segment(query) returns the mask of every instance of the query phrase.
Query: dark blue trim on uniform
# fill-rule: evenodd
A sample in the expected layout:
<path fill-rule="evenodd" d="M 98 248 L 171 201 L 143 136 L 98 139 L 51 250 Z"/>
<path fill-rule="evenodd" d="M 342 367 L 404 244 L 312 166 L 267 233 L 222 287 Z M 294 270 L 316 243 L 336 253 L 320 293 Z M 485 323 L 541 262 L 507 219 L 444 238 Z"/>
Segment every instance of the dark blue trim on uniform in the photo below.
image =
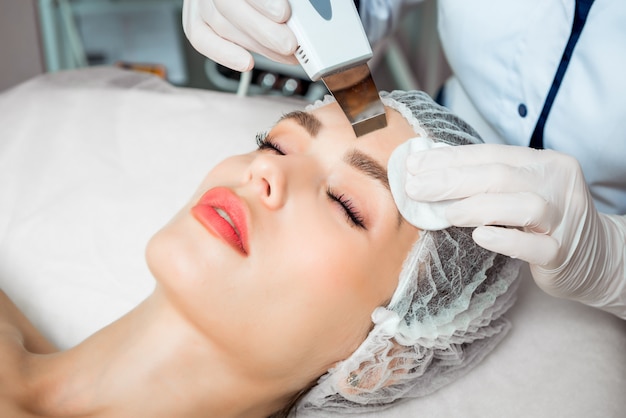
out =
<path fill-rule="evenodd" d="M 576 0 L 572 30 L 553 81 L 545 102 L 530 140 L 529 147 L 540 149 L 544 148 L 543 139 L 544 128 L 550 111 L 570 61 L 575 46 L 580 36 L 587 19 L 589 11 L 594 1 L 595 0 Z"/>
<path fill-rule="evenodd" d="M 439 89 L 436 94 L 434 98 L 434 101 L 438 104 L 442 106 L 446 106 L 444 105 L 446 99 L 445 94 L 445 82 Z"/>

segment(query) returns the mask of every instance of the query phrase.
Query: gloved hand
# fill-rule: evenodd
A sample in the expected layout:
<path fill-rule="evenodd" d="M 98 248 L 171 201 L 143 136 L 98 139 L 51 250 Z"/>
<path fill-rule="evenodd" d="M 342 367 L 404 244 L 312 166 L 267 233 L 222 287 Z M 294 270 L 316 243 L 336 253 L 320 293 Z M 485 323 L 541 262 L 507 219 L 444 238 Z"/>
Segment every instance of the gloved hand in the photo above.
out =
<path fill-rule="evenodd" d="M 458 202 L 451 204 L 446 211 L 447 219 L 455 226 L 474 227 L 473 238 L 480 245 L 490 250 L 527 261 L 537 285 L 552 296 L 572 299 L 608 311 L 626 319 L 626 216 L 599 214 L 595 208 L 579 164 L 573 157 L 553 151 L 492 144 L 481 144 L 455 147 L 438 148 L 411 154 L 407 160 L 407 170 L 416 176 L 406 186 L 407 195 L 416 200 L 425 202 L 462 198 Z"/>
<path fill-rule="evenodd" d="M 212 60 L 237 71 L 247 71 L 253 68 L 254 61 L 249 51 L 258 53 L 278 62 L 294 64 L 298 62 L 293 55 L 297 47 L 297 42 L 294 34 L 284 23 L 289 19 L 291 11 L 288 0 L 184 0 L 182 17 L 184 32 L 194 48 Z"/>

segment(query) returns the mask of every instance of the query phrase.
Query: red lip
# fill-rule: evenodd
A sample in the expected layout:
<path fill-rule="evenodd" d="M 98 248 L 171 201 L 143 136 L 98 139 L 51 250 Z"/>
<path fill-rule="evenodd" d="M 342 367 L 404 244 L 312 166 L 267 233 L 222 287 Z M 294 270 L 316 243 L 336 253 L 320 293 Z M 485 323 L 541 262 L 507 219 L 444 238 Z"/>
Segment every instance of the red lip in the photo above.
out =
<path fill-rule="evenodd" d="M 242 200 L 229 189 L 222 187 L 217 187 L 207 191 L 192 208 L 191 212 L 196 219 L 206 228 L 211 232 L 215 234 L 244 255 L 248 255 L 247 210 Z M 230 219 L 233 225 L 217 212 L 222 210 Z"/>

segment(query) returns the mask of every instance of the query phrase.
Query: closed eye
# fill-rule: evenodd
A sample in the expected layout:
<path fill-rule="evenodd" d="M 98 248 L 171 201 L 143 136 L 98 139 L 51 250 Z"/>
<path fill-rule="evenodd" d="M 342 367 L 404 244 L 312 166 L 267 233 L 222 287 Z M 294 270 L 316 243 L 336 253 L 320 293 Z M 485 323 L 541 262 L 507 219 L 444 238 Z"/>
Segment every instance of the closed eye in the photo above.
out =
<path fill-rule="evenodd" d="M 345 194 L 341 194 L 337 193 L 329 187 L 327 190 L 327 195 L 331 201 L 338 203 L 344 211 L 349 222 L 355 226 L 362 229 L 367 230 L 364 223 L 364 217 L 360 213 L 353 203 L 350 198 L 346 197 Z"/>
<path fill-rule="evenodd" d="M 277 143 L 273 139 L 267 132 L 262 133 L 256 133 L 256 140 L 257 148 L 259 151 L 268 150 L 273 151 L 280 155 L 285 155 L 285 153 Z"/>

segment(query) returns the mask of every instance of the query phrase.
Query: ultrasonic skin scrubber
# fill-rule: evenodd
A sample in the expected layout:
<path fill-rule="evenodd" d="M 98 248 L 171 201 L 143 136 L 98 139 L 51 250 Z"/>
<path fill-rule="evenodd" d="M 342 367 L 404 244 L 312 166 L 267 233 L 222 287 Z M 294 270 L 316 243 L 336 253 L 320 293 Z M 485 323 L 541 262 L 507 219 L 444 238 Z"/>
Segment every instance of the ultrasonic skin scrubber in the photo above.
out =
<path fill-rule="evenodd" d="M 367 62 L 373 54 L 354 3 L 350 0 L 289 0 L 292 12 L 287 24 L 294 33 L 299 44 L 295 55 L 309 77 L 314 81 L 321 79 L 339 104 L 350 122 L 357 136 L 361 136 L 378 129 L 384 128 L 387 124 L 385 110 L 370 72 Z"/>

